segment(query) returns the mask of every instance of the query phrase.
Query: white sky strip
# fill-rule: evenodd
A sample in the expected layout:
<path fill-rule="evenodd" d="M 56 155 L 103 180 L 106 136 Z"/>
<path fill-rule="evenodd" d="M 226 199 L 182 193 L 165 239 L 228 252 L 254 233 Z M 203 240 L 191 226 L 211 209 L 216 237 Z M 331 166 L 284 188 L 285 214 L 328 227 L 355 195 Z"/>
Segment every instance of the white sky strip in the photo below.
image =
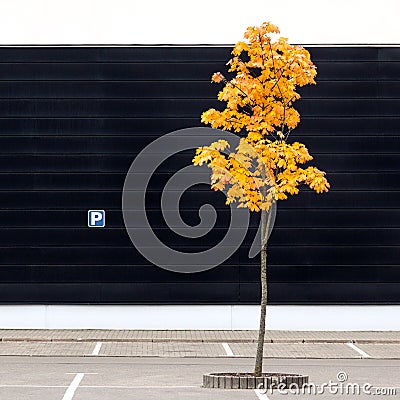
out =
<path fill-rule="evenodd" d="M 359 348 L 355 345 L 353 343 L 349 342 L 350 343 L 346 343 L 347 345 L 348 346 L 357 352 L 364 358 L 371 358 L 371 356 Z"/>
<path fill-rule="evenodd" d="M 222 345 L 225 351 L 227 356 L 232 357 L 234 356 L 233 352 L 231 348 L 228 343 L 222 343 Z"/>
<path fill-rule="evenodd" d="M 99 355 L 100 349 L 101 351 L 102 343 L 103 342 L 97 342 L 93 350 L 92 355 L 95 356 Z"/>
<path fill-rule="evenodd" d="M 75 392 L 79 386 L 84 376 L 84 373 L 77 373 L 70 385 L 66 391 L 62 399 L 63 400 L 72 400 L 74 396 Z"/>
<path fill-rule="evenodd" d="M 184 2 L 180 0 L 154 0 L 150 1 L 134 0 L 115 0 L 111 2 L 104 0 L 35 0 L 13 0 L 0 3 L 0 44 L 232 44 L 241 39 L 244 31 L 249 25 L 258 25 L 264 21 L 271 21 L 280 27 L 283 36 L 288 37 L 290 42 L 302 44 L 400 44 L 400 36 L 398 25 L 398 17 L 400 13 L 400 2 L 396 0 L 341 0 L 320 2 L 320 0 L 287 0 L 283 3 L 269 0 L 253 0 L 250 6 L 238 0 L 206 0 L 194 2 Z"/>

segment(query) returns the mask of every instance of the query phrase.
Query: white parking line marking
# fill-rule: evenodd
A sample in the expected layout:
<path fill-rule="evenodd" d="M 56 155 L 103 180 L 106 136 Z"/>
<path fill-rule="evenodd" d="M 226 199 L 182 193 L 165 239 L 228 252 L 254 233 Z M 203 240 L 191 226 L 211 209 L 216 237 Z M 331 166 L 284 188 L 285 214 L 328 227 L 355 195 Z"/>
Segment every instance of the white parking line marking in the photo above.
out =
<path fill-rule="evenodd" d="M 254 391 L 256 394 L 259 400 L 269 400 L 268 396 L 259 389 L 254 389 Z"/>
<path fill-rule="evenodd" d="M 64 385 L 11 385 L 3 384 L 5 385 L 0 385 L 0 388 L 67 388 L 70 386 Z"/>
<path fill-rule="evenodd" d="M 193 385 L 179 386 L 133 386 L 111 385 L 80 385 L 79 388 L 100 388 L 123 389 L 190 389 L 199 388 L 201 387 Z M 70 386 L 64 385 L 14 385 L 0 384 L 0 388 L 67 388 Z"/>
<path fill-rule="evenodd" d="M 77 373 L 75 377 L 66 391 L 62 399 L 63 400 L 72 400 L 73 397 L 78 387 L 84 376 L 84 373 Z"/>
<path fill-rule="evenodd" d="M 92 385 L 82 385 L 81 388 L 106 388 L 127 389 L 186 389 L 201 388 L 198 386 L 193 385 L 177 386 L 126 386 L 118 386 L 116 385 L 112 386 Z"/>
<path fill-rule="evenodd" d="M 235 356 L 234 355 L 231 348 L 230 347 L 228 343 L 222 343 L 222 345 L 225 351 L 227 356 L 231 357 Z"/>
<path fill-rule="evenodd" d="M 345 344 L 357 352 L 364 358 L 371 358 L 371 356 L 353 344 L 353 343 L 350 342 Z"/>
<path fill-rule="evenodd" d="M 92 353 L 93 356 L 95 356 L 99 355 L 100 349 L 101 351 L 102 343 L 103 342 L 97 342 Z"/>
<path fill-rule="evenodd" d="M 98 375 L 98 373 L 92 373 L 86 372 L 83 374 L 88 375 Z M 64 374 L 71 375 L 76 375 L 76 373 L 66 373 Z"/>

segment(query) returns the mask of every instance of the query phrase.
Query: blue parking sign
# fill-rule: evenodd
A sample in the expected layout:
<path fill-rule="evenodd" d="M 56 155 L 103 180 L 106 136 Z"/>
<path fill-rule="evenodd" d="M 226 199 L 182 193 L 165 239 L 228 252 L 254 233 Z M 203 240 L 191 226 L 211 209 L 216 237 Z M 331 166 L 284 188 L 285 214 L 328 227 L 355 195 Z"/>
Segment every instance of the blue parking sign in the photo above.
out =
<path fill-rule="evenodd" d="M 105 211 L 103 210 L 89 210 L 88 213 L 88 226 L 91 227 L 105 227 Z"/>

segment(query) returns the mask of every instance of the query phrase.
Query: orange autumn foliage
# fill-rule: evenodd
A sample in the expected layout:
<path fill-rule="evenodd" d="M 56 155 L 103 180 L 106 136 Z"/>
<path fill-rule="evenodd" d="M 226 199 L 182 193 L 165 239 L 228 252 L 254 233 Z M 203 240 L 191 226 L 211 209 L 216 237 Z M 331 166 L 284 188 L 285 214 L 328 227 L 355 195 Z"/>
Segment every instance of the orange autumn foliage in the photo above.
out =
<path fill-rule="evenodd" d="M 286 38 L 278 37 L 279 29 L 267 21 L 259 27 L 249 27 L 245 33 L 244 40 L 237 42 L 232 51 L 233 58 L 228 62 L 229 72 L 235 75 L 230 81 L 220 72 L 213 73 L 212 82 L 225 84 L 218 96 L 219 100 L 226 103 L 225 108 L 221 111 L 212 108 L 202 113 L 202 122 L 212 127 L 235 132 L 242 136 L 237 149 L 229 150 L 229 144 L 223 140 L 219 140 L 208 146 L 198 148 L 193 161 L 195 165 L 207 164 L 212 169 L 211 184 L 215 190 L 227 189 L 227 204 L 238 202 L 238 207 L 246 207 L 253 211 L 268 210 L 275 200 L 282 200 L 299 192 L 299 185 L 304 184 L 319 193 L 327 192 L 330 186 L 324 172 L 313 166 L 300 167 L 313 159 L 305 145 L 297 142 L 288 143 L 289 133 L 300 123 L 300 115 L 293 105 L 300 97 L 296 89 L 307 84 L 315 84 L 316 68 L 312 62 L 308 51 L 302 47 L 289 44 Z"/>

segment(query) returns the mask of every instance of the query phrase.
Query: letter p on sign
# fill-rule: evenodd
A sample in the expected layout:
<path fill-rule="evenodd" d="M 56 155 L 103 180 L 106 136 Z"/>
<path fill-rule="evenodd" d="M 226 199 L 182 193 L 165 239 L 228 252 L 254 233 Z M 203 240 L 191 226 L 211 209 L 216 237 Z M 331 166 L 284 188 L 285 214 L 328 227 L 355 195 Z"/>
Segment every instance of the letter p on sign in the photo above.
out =
<path fill-rule="evenodd" d="M 91 227 L 105 227 L 105 211 L 103 210 L 89 210 L 88 213 L 88 226 Z"/>

